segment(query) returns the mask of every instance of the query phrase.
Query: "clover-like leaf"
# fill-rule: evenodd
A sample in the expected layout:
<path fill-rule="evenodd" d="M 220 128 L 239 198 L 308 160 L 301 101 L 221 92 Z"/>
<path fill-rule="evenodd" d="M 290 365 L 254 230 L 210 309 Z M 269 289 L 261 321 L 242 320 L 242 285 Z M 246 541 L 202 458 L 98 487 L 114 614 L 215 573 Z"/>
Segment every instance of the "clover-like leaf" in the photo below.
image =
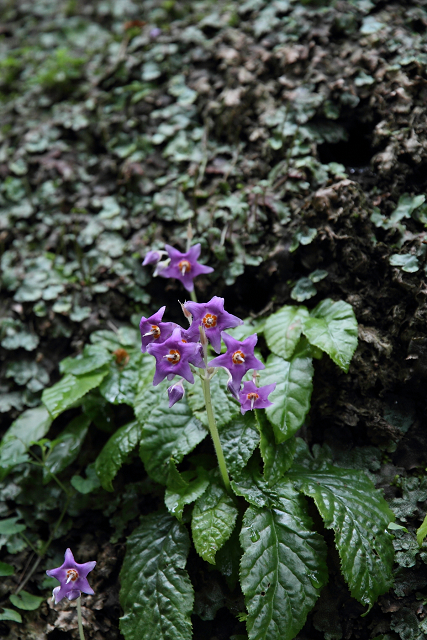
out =
<path fill-rule="evenodd" d="M 265 324 L 264 333 L 267 343 L 271 351 L 277 355 L 285 359 L 291 358 L 301 335 L 303 320 L 309 317 L 308 309 L 302 306 L 284 306 L 268 318 Z"/>
<path fill-rule="evenodd" d="M 67 374 L 57 383 L 51 387 L 44 390 L 42 396 L 42 400 L 52 417 L 55 418 L 79 400 L 92 389 L 99 386 L 103 379 L 108 374 L 108 369 L 105 369 L 78 376 L 71 374 Z"/>
<path fill-rule="evenodd" d="M 327 353 L 331 358 L 343 371 L 348 372 L 351 359 L 357 346 L 358 332 L 357 322 L 352 306 L 343 301 L 334 302 L 330 298 L 321 302 L 311 313 L 309 318 L 304 321 L 303 332 L 311 344 L 315 345 Z"/>
<path fill-rule="evenodd" d="M 193 539 L 196 550 L 202 558 L 212 564 L 215 564 L 215 554 L 223 545 L 230 536 L 234 528 L 238 512 L 237 508 L 232 497 L 228 494 L 223 486 L 220 482 L 214 481 L 213 480 L 201 497 L 196 502 L 193 511 L 191 523 Z"/>
<path fill-rule="evenodd" d="M 309 409 L 312 390 L 313 367 L 311 357 L 293 357 L 289 362 L 276 355 L 270 355 L 266 364 L 266 369 L 262 373 L 262 379 L 263 385 L 276 383 L 276 389 L 270 394 L 269 400 L 274 404 L 266 409 L 267 416 L 272 423 L 277 443 L 281 443 L 293 436 L 302 425 Z"/>
<path fill-rule="evenodd" d="M 95 461 L 95 469 L 102 486 L 106 491 L 113 491 L 112 481 L 130 453 L 138 445 L 141 434 L 141 427 L 137 421 L 132 421 L 117 430 L 106 443 Z"/>
<path fill-rule="evenodd" d="M 169 465 L 171 459 L 178 463 L 182 461 L 183 457 L 206 437 L 207 431 L 193 415 L 187 403 L 185 398 L 175 405 L 173 411 L 169 410 L 167 397 L 163 396 L 162 401 L 154 407 L 147 422 L 142 425 L 140 454 L 148 474 L 155 480 L 167 485 Z"/>
<path fill-rule="evenodd" d="M 391 572 L 394 556 L 392 539 L 386 530 L 390 522 L 394 521 L 394 515 L 389 508 L 380 491 L 376 490 L 372 482 L 361 471 L 341 469 L 325 463 L 317 470 L 313 462 L 312 469 L 306 466 L 296 465 L 288 472 L 288 476 L 304 494 L 313 498 L 326 527 L 335 530 L 335 543 L 341 559 L 341 569 L 354 597 L 371 608 L 378 596 L 386 592 L 392 584 L 392 576 Z"/>
<path fill-rule="evenodd" d="M 306 512 L 306 504 L 293 488 L 290 482 L 282 483 L 275 506 L 249 507 L 245 514 L 240 539 L 244 552 L 241 562 L 241 584 L 248 610 L 247 625 L 249 640 L 292 640 L 304 624 L 308 613 L 314 605 L 322 587 L 327 582 L 326 547 L 323 539 L 319 534 L 312 531 L 312 523 Z"/>
<path fill-rule="evenodd" d="M 22 610 L 32 611 L 38 608 L 43 601 L 44 601 L 44 597 L 35 596 L 26 591 L 22 590 L 17 594 L 12 594 L 9 599 L 13 605 Z"/>
<path fill-rule="evenodd" d="M 120 629 L 126 640 L 192 640 L 191 614 L 194 600 L 193 589 L 185 568 L 190 542 L 186 528 L 167 512 L 162 512 L 142 517 L 140 526 L 128 538 L 126 552 L 120 576 L 121 581 L 120 602 L 125 614 L 120 620 Z"/>

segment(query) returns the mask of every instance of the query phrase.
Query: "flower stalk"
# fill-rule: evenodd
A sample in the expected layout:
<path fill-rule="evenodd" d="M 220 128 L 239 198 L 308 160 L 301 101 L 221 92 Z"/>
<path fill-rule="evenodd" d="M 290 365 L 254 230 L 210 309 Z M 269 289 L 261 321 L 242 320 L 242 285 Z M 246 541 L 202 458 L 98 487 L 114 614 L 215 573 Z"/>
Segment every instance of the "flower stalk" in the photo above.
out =
<path fill-rule="evenodd" d="M 231 493 L 231 487 L 224 456 L 221 444 L 213 410 L 210 389 L 210 379 L 206 372 L 205 375 L 202 379 L 202 383 L 210 433 L 212 438 L 216 454 L 221 475 L 226 489 L 228 493 Z"/>
<path fill-rule="evenodd" d="M 77 609 L 78 621 L 78 625 L 80 640 L 85 640 L 84 632 L 83 627 L 82 613 L 81 606 L 81 597 L 77 598 Z"/>

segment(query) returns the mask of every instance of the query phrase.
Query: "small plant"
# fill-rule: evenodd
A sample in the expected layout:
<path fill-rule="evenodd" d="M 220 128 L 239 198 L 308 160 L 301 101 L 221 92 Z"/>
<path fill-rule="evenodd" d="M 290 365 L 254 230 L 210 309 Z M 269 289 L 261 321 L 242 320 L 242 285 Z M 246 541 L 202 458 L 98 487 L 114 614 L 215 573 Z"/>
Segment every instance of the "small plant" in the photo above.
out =
<path fill-rule="evenodd" d="M 304 306 L 284 306 L 265 320 L 244 321 L 226 311 L 223 299 L 215 296 L 208 303 L 186 302 L 181 306 L 189 327 L 163 321 L 165 307 L 140 321 L 140 348 L 133 328 L 94 332 L 82 355 L 61 362 L 62 380 L 42 393 L 45 407 L 29 410 L 7 432 L 0 448 L 0 467 L 5 475 L 37 446 L 43 451 L 36 461 L 48 479 L 57 477 L 77 456 L 90 423 L 99 421 L 99 403 L 126 404 L 134 409 L 135 419 L 115 430 L 88 469 L 86 479 L 74 475 L 70 482 L 78 492 L 113 491 L 114 478 L 136 448 L 150 478 L 164 488 L 164 504 L 156 512 L 141 517 L 139 526 L 129 536 L 121 574 L 121 631 L 127 640 L 142 640 L 158 636 L 166 639 L 191 640 L 194 594 L 186 563 L 192 539 L 196 552 L 223 575 L 233 590 L 239 580 L 247 608 L 238 615 L 246 623 L 249 640 L 292 639 L 299 632 L 327 581 L 326 544 L 308 514 L 307 497 L 313 499 L 326 528 L 333 529 L 343 575 L 354 597 L 370 609 L 378 596 L 388 590 L 392 583 L 393 544 L 386 527 L 395 519 L 381 494 L 362 472 L 335 467 L 323 455 L 312 456 L 305 441 L 294 436 L 307 417 L 312 392 L 313 360 L 325 352 L 346 373 L 357 344 L 357 323 L 351 305 L 341 301 L 324 300 L 310 311 Z M 163 264 L 158 274 L 180 279 L 187 290 L 195 292 L 187 275 L 195 277 L 199 245 L 183 254 L 167 246 L 170 264 Z M 69 409 L 81 406 L 82 412 L 54 442 L 45 438 L 52 421 Z M 40 420 L 17 442 L 25 416 L 32 411 L 44 412 L 43 427 Z M 201 454 L 194 450 L 210 433 L 214 447 Z M 70 447 L 59 448 L 56 444 L 74 436 L 80 442 L 69 456 Z M 144 263 L 160 263 L 162 252 L 149 253 Z M 258 336 L 264 334 L 266 350 L 258 351 Z"/>

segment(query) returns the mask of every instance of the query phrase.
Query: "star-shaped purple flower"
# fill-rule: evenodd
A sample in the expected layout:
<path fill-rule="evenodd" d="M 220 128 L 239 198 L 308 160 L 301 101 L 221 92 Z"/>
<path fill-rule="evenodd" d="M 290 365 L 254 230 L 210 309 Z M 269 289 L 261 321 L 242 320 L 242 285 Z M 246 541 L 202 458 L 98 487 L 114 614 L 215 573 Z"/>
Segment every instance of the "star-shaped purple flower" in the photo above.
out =
<path fill-rule="evenodd" d="M 140 323 L 141 340 L 142 342 L 141 351 L 146 353 L 148 344 L 154 343 L 158 344 L 164 342 L 172 333 L 177 326 L 174 322 L 162 322 L 162 320 L 166 306 L 164 306 L 149 318 L 142 317 Z"/>
<path fill-rule="evenodd" d="M 273 392 L 277 384 L 275 383 L 261 387 L 257 387 L 253 381 L 245 381 L 243 384 L 243 388 L 239 394 L 239 401 L 241 405 L 241 413 L 244 414 L 249 410 L 266 408 L 274 404 L 268 400 L 268 395 Z"/>
<path fill-rule="evenodd" d="M 156 386 L 166 377 L 171 380 L 177 375 L 181 376 L 189 382 L 194 384 L 194 377 L 191 371 L 190 364 L 200 368 L 206 368 L 201 353 L 201 344 L 192 342 L 190 343 L 183 340 L 181 334 L 181 328 L 177 327 L 169 338 L 160 344 L 156 344 L 152 343 L 147 346 L 147 352 L 156 357 L 156 370 L 153 381 L 153 385 Z"/>
<path fill-rule="evenodd" d="M 188 252 L 182 253 L 169 245 L 164 245 L 167 251 L 170 259 L 169 265 L 157 274 L 163 277 L 179 279 L 187 291 L 191 292 L 194 288 L 193 279 L 199 275 L 213 272 L 213 268 L 197 263 L 201 250 L 201 244 L 196 244 L 190 248 Z"/>
<path fill-rule="evenodd" d="M 236 392 L 240 391 L 241 380 L 247 371 L 251 369 L 265 369 L 264 364 L 254 356 L 254 349 L 257 342 L 257 334 L 254 334 L 242 341 L 239 341 L 224 332 L 221 334 L 227 349 L 226 353 L 219 356 L 210 361 L 208 367 L 222 366 L 229 370 L 232 377 L 232 384 Z"/>
<path fill-rule="evenodd" d="M 191 340 L 199 338 L 199 326 L 203 326 L 207 337 L 216 353 L 220 353 L 221 349 L 221 332 L 239 325 L 243 324 L 242 320 L 224 310 L 224 299 L 216 296 L 214 296 L 209 302 L 205 303 L 185 302 L 184 307 L 191 313 L 193 317 L 192 323 L 187 332 Z"/>
<path fill-rule="evenodd" d="M 73 554 L 69 548 L 65 552 L 64 563 L 58 568 L 46 571 L 47 575 L 56 579 L 60 582 L 60 586 L 53 589 L 53 594 L 56 605 L 66 596 L 69 600 L 73 600 L 79 598 L 82 592 L 91 595 L 95 594 L 93 590 L 90 586 L 87 579 L 87 574 L 95 568 L 96 560 L 81 564 L 76 563 L 74 559 Z"/>

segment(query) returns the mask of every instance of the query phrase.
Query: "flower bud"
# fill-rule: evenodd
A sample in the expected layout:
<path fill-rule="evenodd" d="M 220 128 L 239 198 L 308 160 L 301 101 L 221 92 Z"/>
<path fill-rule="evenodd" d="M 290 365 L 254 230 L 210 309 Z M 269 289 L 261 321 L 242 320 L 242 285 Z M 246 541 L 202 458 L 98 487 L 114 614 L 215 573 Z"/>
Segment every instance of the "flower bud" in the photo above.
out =
<path fill-rule="evenodd" d="M 155 265 L 160 261 L 161 257 L 161 252 L 157 251 L 149 251 L 146 255 L 142 264 L 142 266 L 150 265 L 151 264 L 155 264 Z"/>
<path fill-rule="evenodd" d="M 180 401 L 184 397 L 185 393 L 185 389 L 184 388 L 182 378 L 178 382 L 168 388 L 169 404 L 170 409 L 175 403 Z"/>

